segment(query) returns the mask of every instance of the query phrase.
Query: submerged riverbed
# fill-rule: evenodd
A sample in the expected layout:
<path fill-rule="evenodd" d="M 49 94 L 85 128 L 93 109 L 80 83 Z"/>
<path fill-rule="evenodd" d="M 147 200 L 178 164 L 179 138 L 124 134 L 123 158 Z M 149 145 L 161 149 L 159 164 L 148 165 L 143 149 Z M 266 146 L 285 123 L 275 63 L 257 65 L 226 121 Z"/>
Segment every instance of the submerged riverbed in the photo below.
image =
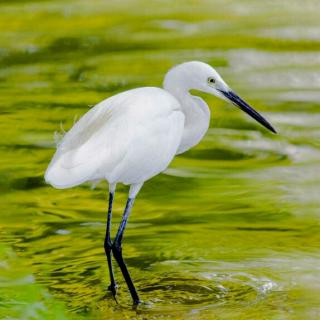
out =
<path fill-rule="evenodd" d="M 320 101 L 320 13 L 317 1 L 179 1 L 172 3 L 168 1 L 62 1 L 0 1 L 0 106 L 1 110 L 0 181 L 1 194 L 0 239 L 0 318 L 8 319 L 217 319 L 320 319 L 319 189 L 320 185 Z M 272 135 L 233 106 L 208 95 L 200 94 L 209 104 L 212 114 L 211 126 L 204 140 L 195 148 L 177 157 L 166 172 L 146 183 L 137 199 L 125 234 L 123 248 L 126 262 L 144 303 L 136 311 L 132 309 L 129 294 L 118 268 L 115 273 L 120 285 L 117 305 L 106 289 L 109 278 L 103 247 L 107 202 L 107 183 L 100 183 L 94 191 L 88 185 L 66 190 L 56 190 L 44 183 L 43 173 L 54 152 L 54 132 L 67 130 L 92 105 L 118 92 L 140 86 L 161 86 L 164 74 L 172 65 L 188 60 L 201 60 L 215 67 L 231 87 L 269 119 L 279 131 L 279 135 Z M 113 233 L 117 227 L 126 201 L 127 187 L 120 186 L 115 201 Z"/>

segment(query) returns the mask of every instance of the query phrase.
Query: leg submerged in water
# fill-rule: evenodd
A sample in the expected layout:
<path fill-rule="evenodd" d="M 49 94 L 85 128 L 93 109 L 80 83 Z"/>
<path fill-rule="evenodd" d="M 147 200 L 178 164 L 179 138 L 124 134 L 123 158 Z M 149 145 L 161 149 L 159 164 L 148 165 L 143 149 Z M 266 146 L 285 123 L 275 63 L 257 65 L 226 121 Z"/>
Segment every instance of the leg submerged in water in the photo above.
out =
<path fill-rule="evenodd" d="M 104 244 L 104 248 L 107 259 L 108 266 L 110 279 L 110 285 L 108 286 L 108 290 L 110 290 L 114 298 L 115 299 L 117 287 L 114 277 L 113 269 L 112 264 L 112 259 L 111 255 L 112 251 L 112 244 L 110 234 L 111 230 L 112 208 L 114 197 L 115 189 L 115 185 L 114 187 L 110 186 L 109 198 L 109 202 L 107 219 L 106 232 Z"/>
<path fill-rule="evenodd" d="M 130 188 L 129 195 L 123 216 L 117 233 L 114 241 L 112 245 L 112 249 L 113 255 L 117 262 L 120 268 L 124 278 L 126 282 L 135 306 L 141 303 L 139 297 L 132 280 L 123 258 L 122 253 L 122 245 L 121 247 L 123 235 L 127 222 L 130 213 L 136 196 L 143 184 L 139 184 L 137 185 L 132 185 Z"/>

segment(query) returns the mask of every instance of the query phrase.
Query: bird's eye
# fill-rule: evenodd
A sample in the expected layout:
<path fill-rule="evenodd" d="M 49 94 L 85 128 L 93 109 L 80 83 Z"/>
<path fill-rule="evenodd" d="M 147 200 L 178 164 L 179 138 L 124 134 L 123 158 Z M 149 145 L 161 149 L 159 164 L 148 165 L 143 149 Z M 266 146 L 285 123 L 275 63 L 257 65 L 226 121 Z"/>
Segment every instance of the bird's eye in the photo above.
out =
<path fill-rule="evenodd" d="M 213 84 L 217 81 L 213 78 L 212 77 L 208 78 L 208 80 L 209 84 Z"/>

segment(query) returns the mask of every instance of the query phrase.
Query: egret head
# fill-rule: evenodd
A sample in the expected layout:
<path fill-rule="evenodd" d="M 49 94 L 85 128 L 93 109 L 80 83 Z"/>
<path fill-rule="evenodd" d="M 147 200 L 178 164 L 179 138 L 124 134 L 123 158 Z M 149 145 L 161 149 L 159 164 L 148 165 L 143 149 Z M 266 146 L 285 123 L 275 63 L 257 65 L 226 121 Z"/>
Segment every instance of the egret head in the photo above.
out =
<path fill-rule="evenodd" d="M 224 81 L 215 69 L 205 63 L 197 61 L 192 61 L 183 63 L 172 68 L 167 74 L 164 81 L 164 88 L 172 92 L 183 91 L 187 91 L 194 89 L 214 95 L 231 103 L 245 112 L 269 130 L 276 134 L 276 131 L 269 122 L 256 111 L 247 103 L 238 96 Z"/>

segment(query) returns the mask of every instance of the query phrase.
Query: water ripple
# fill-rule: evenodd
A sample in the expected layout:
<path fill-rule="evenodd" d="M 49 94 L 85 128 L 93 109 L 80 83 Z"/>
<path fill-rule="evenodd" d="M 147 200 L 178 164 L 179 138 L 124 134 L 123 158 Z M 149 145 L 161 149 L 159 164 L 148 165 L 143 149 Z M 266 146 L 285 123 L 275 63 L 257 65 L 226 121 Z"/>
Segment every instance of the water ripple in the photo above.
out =
<path fill-rule="evenodd" d="M 208 270 L 200 272 L 191 272 L 190 269 L 206 269 L 203 263 L 199 262 L 165 261 L 156 266 L 162 269 L 167 265 L 174 266 L 173 272 L 160 272 L 154 275 L 153 280 L 146 283 L 142 280 L 139 284 L 141 293 L 146 301 L 143 308 L 148 308 L 165 310 L 173 305 L 180 309 L 191 307 L 196 308 L 209 308 L 214 306 L 228 304 L 245 306 L 254 304 L 263 299 L 272 291 L 278 289 L 278 285 L 275 281 L 265 277 L 258 277 L 252 274 L 245 272 L 234 271 L 222 272 L 216 272 Z M 184 268 L 189 271 L 176 270 Z"/>

